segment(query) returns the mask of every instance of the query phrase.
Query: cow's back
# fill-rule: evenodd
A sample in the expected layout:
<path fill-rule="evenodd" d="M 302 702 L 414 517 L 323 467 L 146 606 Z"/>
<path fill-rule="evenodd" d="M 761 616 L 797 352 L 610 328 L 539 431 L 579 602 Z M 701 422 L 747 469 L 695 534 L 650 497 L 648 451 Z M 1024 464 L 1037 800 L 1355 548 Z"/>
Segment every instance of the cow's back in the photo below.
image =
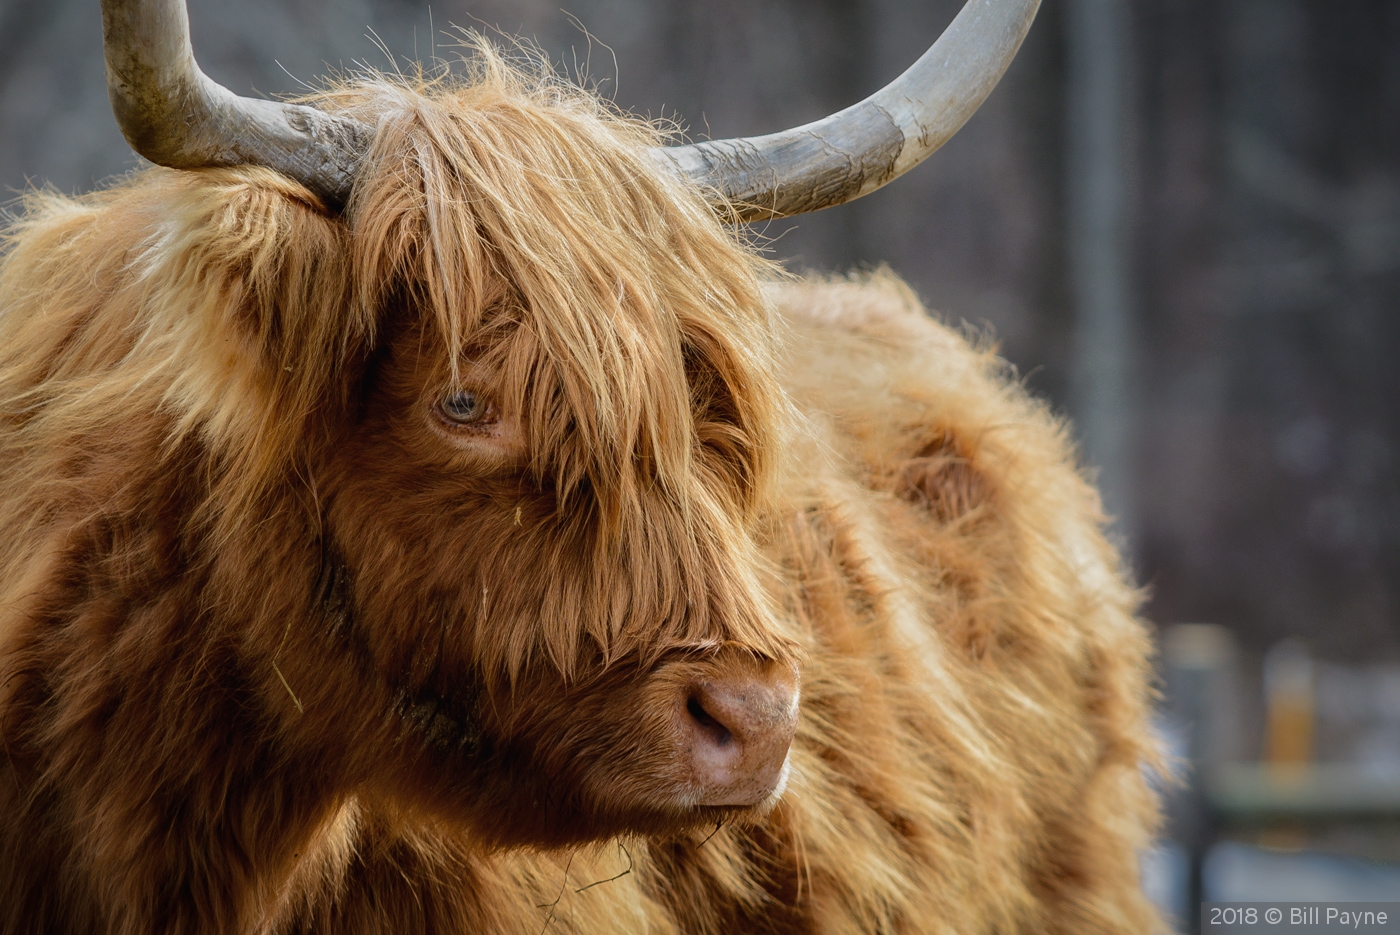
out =
<path fill-rule="evenodd" d="M 1140 766 L 1154 755 L 1146 726 L 1150 640 L 1134 613 L 1139 602 L 1115 550 L 1104 538 L 1098 495 L 1079 473 L 1065 427 L 1023 389 L 986 343 L 968 340 L 929 317 L 908 288 L 888 273 L 775 287 L 771 295 L 791 327 L 785 383 L 806 418 L 791 461 L 787 502 L 773 529 L 773 554 L 786 571 L 794 611 L 809 629 L 812 656 L 804 671 L 803 715 L 787 807 L 822 931 L 1144 932 L 1154 917 L 1140 894 L 1136 857 L 1154 825 L 1156 805 Z"/>

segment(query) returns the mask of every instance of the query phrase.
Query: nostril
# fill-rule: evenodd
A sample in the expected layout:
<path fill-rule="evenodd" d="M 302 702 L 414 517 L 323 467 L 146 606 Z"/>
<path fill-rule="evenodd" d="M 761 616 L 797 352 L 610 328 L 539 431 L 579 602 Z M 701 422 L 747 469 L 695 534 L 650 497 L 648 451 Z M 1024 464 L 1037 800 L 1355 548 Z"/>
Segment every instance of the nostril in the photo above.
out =
<path fill-rule="evenodd" d="M 695 804 L 707 806 L 748 807 L 762 802 L 783 784 L 789 748 L 795 732 L 797 719 L 797 687 L 794 680 L 787 681 L 764 672 L 754 673 L 743 672 L 692 681 L 677 698 L 685 714 L 679 714 L 679 751 L 695 785 Z"/>
<path fill-rule="evenodd" d="M 699 698 L 693 695 L 687 699 L 686 707 L 687 711 L 695 722 L 701 726 L 719 746 L 725 746 L 733 740 L 733 736 L 730 730 L 723 724 L 706 711 Z"/>

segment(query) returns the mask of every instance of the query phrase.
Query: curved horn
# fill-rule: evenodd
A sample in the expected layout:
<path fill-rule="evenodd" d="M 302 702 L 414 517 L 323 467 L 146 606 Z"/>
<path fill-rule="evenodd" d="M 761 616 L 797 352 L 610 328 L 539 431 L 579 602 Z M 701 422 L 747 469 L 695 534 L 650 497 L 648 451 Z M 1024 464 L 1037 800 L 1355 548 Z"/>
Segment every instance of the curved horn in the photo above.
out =
<path fill-rule="evenodd" d="M 304 184 L 330 207 L 339 208 L 348 201 L 359 159 L 368 150 L 373 134 L 365 125 L 303 106 L 240 97 L 208 78 L 199 68 L 193 55 L 184 0 L 102 0 L 106 73 L 110 100 L 121 130 L 134 150 L 154 163 L 178 169 L 256 164 L 274 169 Z"/>
<path fill-rule="evenodd" d="M 917 62 L 886 87 L 861 102 L 821 120 L 792 129 L 763 136 L 712 141 L 654 149 L 655 156 L 700 183 L 717 190 L 726 203 L 724 209 L 740 221 L 788 216 L 838 205 L 872 192 L 921 162 L 954 135 L 989 95 L 1014 57 L 1038 9 L 1040 0 L 969 0 L 947 29 Z"/>

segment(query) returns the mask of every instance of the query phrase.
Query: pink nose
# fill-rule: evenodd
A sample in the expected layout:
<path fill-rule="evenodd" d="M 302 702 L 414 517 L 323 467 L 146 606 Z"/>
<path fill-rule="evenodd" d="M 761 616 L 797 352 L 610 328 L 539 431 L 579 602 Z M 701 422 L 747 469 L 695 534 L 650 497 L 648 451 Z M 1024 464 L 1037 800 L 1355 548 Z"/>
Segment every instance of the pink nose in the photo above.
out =
<path fill-rule="evenodd" d="M 789 748 L 796 730 L 798 711 L 796 677 L 761 677 L 746 674 L 692 682 L 686 694 L 683 732 L 690 761 L 691 773 L 699 792 L 698 806 L 752 806 L 769 797 L 782 781 Z"/>

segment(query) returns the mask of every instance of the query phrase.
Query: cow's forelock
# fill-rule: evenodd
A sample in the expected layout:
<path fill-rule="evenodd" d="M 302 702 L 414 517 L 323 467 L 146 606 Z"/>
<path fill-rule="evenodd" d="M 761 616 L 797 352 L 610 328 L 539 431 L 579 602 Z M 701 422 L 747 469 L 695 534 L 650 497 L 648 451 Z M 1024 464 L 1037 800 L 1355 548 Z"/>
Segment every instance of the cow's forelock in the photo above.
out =
<path fill-rule="evenodd" d="M 582 658 L 655 657 L 673 648 L 739 640 L 765 655 L 781 651 L 767 608 L 749 528 L 767 491 L 772 441 L 782 430 L 786 405 L 772 380 L 770 318 L 756 278 L 761 264 L 716 220 L 699 195 L 656 171 L 645 153 L 656 137 L 640 124 L 599 119 L 595 98 L 527 90 L 513 73 L 486 71 L 480 84 L 435 98 L 372 87 L 353 107 L 384 106 L 380 137 L 350 213 L 356 236 L 359 295 L 384 310 L 381 339 L 414 345 L 413 371 L 447 389 L 475 380 L 521 423 L 527 451 L 519 496 L 492 479 L 492 496 L 459 510 L 471 534 L 446 528 L 440 548 L 478 553 L 483 580 L 472 582 L 476 661 L 489 671 L 518 672 L 538 654 L 569 675 Z M 553 579 L 517 594 L 489 579 L 509 568 L 553 569 Z"/>

